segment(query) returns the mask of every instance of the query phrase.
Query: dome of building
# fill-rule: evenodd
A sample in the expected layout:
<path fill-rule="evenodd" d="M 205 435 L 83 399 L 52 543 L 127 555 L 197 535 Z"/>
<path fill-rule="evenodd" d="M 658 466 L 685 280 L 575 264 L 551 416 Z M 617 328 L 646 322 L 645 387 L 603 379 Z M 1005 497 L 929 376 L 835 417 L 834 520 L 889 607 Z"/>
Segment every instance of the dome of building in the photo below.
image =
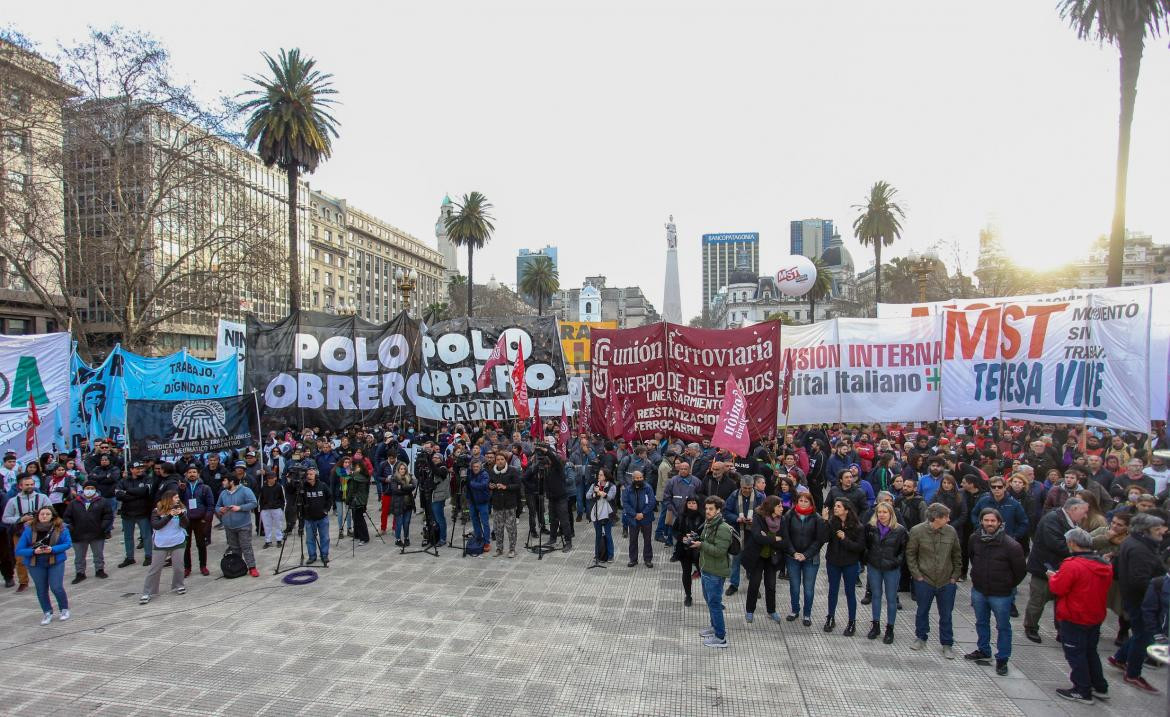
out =
<path fill-rule="evenodd" d="M 843 269 L 853 273 L 854 270 L 854 263 L 848 250 L 843 246 L 838 245 L 827 248 L 820 256 L 820 260 L 825 267 L 829 269 Z"/>
<path fill-rule="evenodd" d="M 599 290 L 587 281 L 581 290 L 580 295 L 583 298 L 599 298 L 600 294 Z"/>
<path fill-rule="evenodd" d="M 486 289 L 494 291 L 500 289 L 500 283 L 498 282 L 493 274 L 490 278 L 486 285 Z"/>

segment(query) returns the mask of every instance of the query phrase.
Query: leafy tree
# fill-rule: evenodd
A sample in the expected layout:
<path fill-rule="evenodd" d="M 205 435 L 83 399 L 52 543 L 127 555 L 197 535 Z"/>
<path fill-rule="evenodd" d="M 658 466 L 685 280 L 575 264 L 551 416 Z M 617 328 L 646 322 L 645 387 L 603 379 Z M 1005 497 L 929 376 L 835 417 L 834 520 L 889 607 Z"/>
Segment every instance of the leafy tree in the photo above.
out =
<path fill-rule="evenodd" d="M 241 105 L 241 112 L 252 112 L 247 121 L 245 139 L 248 145 L 257 144 L 258 154 L 267 166 L 277 166 L 286 173 L 288 185 L 289 301 L 290 311 L 295 312 L 300 308 L 301 283 L 297 217 L 298 181 L 301 171 L 313 173 L 323 159 L 328 159 L 332 153 L 332 137 L 337 137 L 338 122 L 329 112 L 329 107 L 335 103 L 330 74 L 324 74 L 315 69 L 316 60 L 302 56 L 299 49 L 280 50 L 278 59 L 262 53 L 271 73 L 269 77 L 246 77 L 259 88 L 245 92 L 242 96 L 251 98 Z"/>
<path fill-rule="evenodd" d="M 468 255 L 467 296 L 466 316 L 473 316 L 473 295 L 474 291 L 473 270 L 473 256 L 475 250 L 482 249 L 491 238 L 494 228 L 494 218 L 489 211 L 494 207 L 481 192 L 473 191 L 469 194 L 464 194 L 461 202 L 455 202 L 455 210 L 444 220 L 449 240 L 456 246 L 466 246 Z"/>
<path fill-rule="evenodd" d="M 869 196 L 866 203 L 852 206 L 860 211 L 853 224 L 855 236 L 863 246 L 873 246 L 875 258 L 875 302 L 881 302 L 881 251 L 883 246 L 889 246 L 901 236 L 902 229 L 900 220 L 905 216 L 902 207 L 894 201 L 898 191 L 884 180 L 878 180 L 871 188 Z"/>
<path fill-rule="evenodd" d="M 543 308 L 546 298 L 550 297 L 560 289 L 558 270 L 549 256 L 539 256 L 526 264 L 524 273 L 521 277 L 519 287 L 520 293 L 537 299 L 538 315 L 543 315 Z"/>
<path fill-rule="evenodd" d="M 1168 29 L 1167 19 L 1170 14 L 1170 0 L 1059 0 L 1060 16 L 1067 21 L 1081 39 L 1092 39 L 1102 44 L 1117 45 L 1120 55 L 1120 110 L 1115 182 L 1115 204 L 1110 235 L 1107 286 L 1121 286 L 1124 252 L 1127 180 L 1133 116 L 1136 102 L 1137 82 L 1146 38 L 1155 39 Z"/>

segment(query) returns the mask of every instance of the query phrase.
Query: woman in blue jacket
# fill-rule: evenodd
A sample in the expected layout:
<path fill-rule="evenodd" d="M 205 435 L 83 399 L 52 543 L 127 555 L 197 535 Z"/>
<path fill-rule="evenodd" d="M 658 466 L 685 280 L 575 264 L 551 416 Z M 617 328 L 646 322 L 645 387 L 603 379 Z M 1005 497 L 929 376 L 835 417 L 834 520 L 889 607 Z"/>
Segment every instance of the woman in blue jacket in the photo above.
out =
<path fill-rule="evenodd" d="M 489 517 L 491 497 L 491 492 L 489 488 L 490 478 L 479 457 L 471 460 L 468 475 L 467 489 L 471 519 L 474 537 L 485 545 L 484 552 L 490 550 L 490 530 Z"/>
<path fill-rule="evenodd" d="M 15 550 L 16 556 L 23 559 L 35 587 L 43 615 L 41 625 L 50 624 L 53 614 L 49 591 L 56 597 L 60 621 L 68 620 L 70 616 L 68 601 L 63 582 L 67 552 L 73 546 L 68 528 L 51 507 L 46 506 L 38 510 L 34 521 L 26 525 Z"/>

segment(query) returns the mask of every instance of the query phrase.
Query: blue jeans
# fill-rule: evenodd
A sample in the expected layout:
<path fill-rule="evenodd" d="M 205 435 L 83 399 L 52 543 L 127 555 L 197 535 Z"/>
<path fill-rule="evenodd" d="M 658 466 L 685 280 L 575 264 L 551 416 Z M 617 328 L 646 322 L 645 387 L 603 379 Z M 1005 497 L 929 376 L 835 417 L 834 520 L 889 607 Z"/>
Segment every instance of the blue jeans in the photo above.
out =
<path fill-rule="evenodd" d="M 612 560 L 614 556 L 614 545 L 612 535 L 612 523 L 607 517 L 607 519 L 594 522 L 595 532 L 595 558 L 598 560 Z"/>
<path fill-rule="evenodd" d="M 868 583 L 872 598 L 871 609 L 871 619 L 875 622 L 880 621 L 883 592 L 886 600 L 886 620 L 889 627 L 894 625 L 897 612 L 897 590 L 901 575 L 900 568 L 885 571 L 869 566 L 867 573 Z"/>
<path fill-rule="evenodd" d="M 486 543 L 490 542 L 489 503 L 479 504 L 472 503 L 469 507 L 474 538 Z"/>
<path fill-rule="evenodd" d="M 856 618 L 856 583 L 859 573 L 860 566 L 856 563 L 842 567 L 835 566 L 827 562 L 827 574 L 829 587 L 828 606 L 828 616 L 835 617 L 835 611 L 838 600 L 838 592 L 843 581 L 848 611 L 848 618 L 852 623 Z"/>
<path fill-rule="evenodd" d="M 1010 622 L 1010 613 L 1013 596 L 987 596 L 973 588 L 971 592 L 971 602 L 975 615 L 975 623 L 977 638 L 977 649 L 990 656 L 990 615 L 994 612 L 996 624 L 996 648 L 995 659 L 1005 661 L 1011 657 L 1012 632 Z"/>
<path fill-rule="evenodd" d="M 715 632 L 716 637 L 723 640 L 726 636 L 726 632 L 723 613 L 723 605 L 721 600 L 723 593 L 724 578 L 707 573 L 701 572 L 701 584 L 705 601 L 709 610 L 711 627 Z"/>
<path fill-rule="evenodd" d="M 51 613 L 52 607 L 49 595 L 50 590 L 56 598 L 59 610 L 66 610 L 69 606 L 63 583 L 63 578 L 65 571 L 65 557 L 62 553 L 54 566 L 47 565 L 47 561 L 34 560 L 34 564 L 26 568 L 35 587 L 37 596 L 42 612 Z"/>
<path fill-rule="evenodd" d="M 143 540 L 144 552 L 147 557 L 152 556 L 152 531 L 149 518 L 130 518 L 122 517 L 122 525 L 125 555 L 128 559 L 133 559 L 135 554 L 135 528 L 137 527 Z"/>
<path fill-rule="evenodd" d="M 954 583 L 949 583 L 941 587 L 933 587 L 924 580 L 912 580 L 912 588 L 917 604 L 917 609 L 915 621 L 915 632 L 916 638 L 925 641 L 929 634 L 929 613 L 932 603 L 937 600 L 938 609 L 940 643 L 945 646 L 953 646 L 952 615 L 957 587 Z"/>
<path fill-rule="evenodd" d="M 803 585 L 804 611 L 802 616 L 810 618 L 814 593 L 816 576 L 819 570 L 819 562 L 814 562 L 810 560 L 798 561 L 794 558 L 787 556 L 786 561 L 789 585 L 791 608 L 790 612 L 794 614 L 800 613 L 801 589 Z"/>
<path fill-rule="evenodd" d="M 431 501 L 430 508 L 432 517 L 437 525 L 439 532 L 439 541 L 445 544 L 447 537 L 447 525 L 446 518 L 444 513 L 445 501 Z"/>
<path fill-rule="evenodd" d="M 339 520 L 339 532 L 344 529 L 352 532 L 353 518 L 352 513 L 346 509 L 348 508 L 343 501 L 336 501 L 335 510 Z M 343 521 L 345 524 L 341 525 Z"/>
<path fill-rule="evenodd" d="M 1108 685 L 1103 673 L 1098 647 L 1100 632 L 1100 625 L 1082 625 L 1064 621 L 1059 623 L 1062 646 L 1066 660 L 1070 667 L 1070 679 L 1076 691 L 1085 698 L 1090 697 L 1094 688 L 1103 693 L 1108 691 Z"/>
<path fill-rule="evenodd" d="M 327 515 L 319 520 L 305 520 L 307 549 L 310 560 L 316 560 L 318 553 L 318 543 L 320 547 L 320 557 L 328 559 L 330 545 L 329 526 L 329 520 Z"/>
<path fill-rule="evenodd" d="M 588 488 L 585 481 L 581 480 L 576 489 L 576 509 L 578 517 L 582 517 L 587 513 L 586 494 Z"/>
<path fill-rule="evenodd" d="M 673 546 L 673 534 L 671 528 L 665 524 L 667 511 L 663 508 L 660 512 L 655 531 L 655 537 L 663 540 L 667 546 Z"/>
<path fill-rule="evenodd" d="M 1114 655 L 1115 659 L 1126 664 L 1125 677 L 1135 678 L 1141 676 L 1147 649 L 1152 642 L 1153 626 L 1146 625 L 1141 607 L 1141 603 L 1125 601 L 1124 606 L 1130 622 L 1130 635 Z"/>
<path fill-rule="evenodd" d="M 730 585 L 737 588 L 740 583 L 741 561 L 742 551 L 739 555 L 730 556 Z"/>
<path fill-rule="evenodd" d="M 396 539 L 409 539 L 410 523 L 413 515 L 413 511 L 407 511 L 395 516 L 394 531 Z"/>

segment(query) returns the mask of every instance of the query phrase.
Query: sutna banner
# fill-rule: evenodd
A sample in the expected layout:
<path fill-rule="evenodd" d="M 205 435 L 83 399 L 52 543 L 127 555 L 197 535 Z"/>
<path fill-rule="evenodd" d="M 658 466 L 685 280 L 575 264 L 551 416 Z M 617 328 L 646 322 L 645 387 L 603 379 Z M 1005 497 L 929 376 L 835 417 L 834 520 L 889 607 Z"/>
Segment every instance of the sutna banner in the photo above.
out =
<path fill-rule="evenodd" d="M 203 454 L 244 447 L 255 443 L 259 433 L 255 427 L 256 407 L 253 395 L 225 398 L 171 401 L 131 400 L 127 402 L 127 430 L 132 458 L 156 458 L 179 456 L 185 453 Z"/>

